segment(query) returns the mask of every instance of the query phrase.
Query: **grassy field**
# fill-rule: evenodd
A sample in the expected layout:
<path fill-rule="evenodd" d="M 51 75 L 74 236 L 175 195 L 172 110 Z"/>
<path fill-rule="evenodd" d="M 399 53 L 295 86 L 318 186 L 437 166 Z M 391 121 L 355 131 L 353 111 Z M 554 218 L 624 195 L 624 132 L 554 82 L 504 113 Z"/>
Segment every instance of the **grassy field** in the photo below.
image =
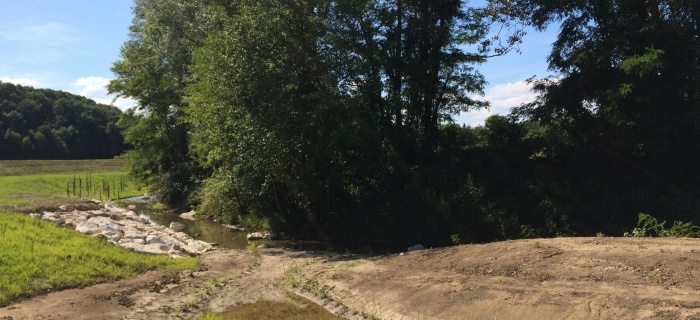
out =
<path fill-rule="evenodd" d="M 60 226 L 24 215 L 11 213 L 1 213 L 0 218 L 0 305 L 5 305 L 12 301 L 59 289 L 84 286 L 107 280 L 129 277 L 145 271 L 158 268 L 169 269 L 193 269 L 198 267 L 198 260 L 193 258 L 175 259 L 165 256 L 138 254 L 94 237 L 84 235 Z"/>
<path fill-rule="evenodd" d="M 129 180 L 124 160 L 80 160 L 72 161 L 62 160 L 48 161 L 30 160 L 28 161 L 0 161 L 0 207 L 9 210 L 18 205 L 29 206 L 47 201 L 54 201 L 67 198 L 77 198 L 82 197 L 98 199 L 112 199 L 128 197 L 142 194 L 146 191 L 138 184 Z"/>
<path fill-rule="evenodd" d="M 199 261 L 194 258 L 174 259 L 170 257 L 138 254 L 93 237 L 24 215 L 10 212 L 23 208 L 25 212 L 34 207 L 39 208 L 48 203 L 54 206 L 76 200 L 78 196 L 106 199 L 106 185 L 110 184 L 110 198 L 134 196 L 145 192 L 134 183 L 126 180 L 125 162 L 121 160 L 88 160 L 84 161 L 0 161 L 0 305 L 6 305 L 13 301 L 54 290 L 88 285 L 112 279 L 125 278 L 152 269 L 198 269 Z"/>
<path fill-rule="evenodd" d="M 0 176 L 16 176 L 46 174 L 69 173 L 85 173 L 108 172 L 125 172 L 128 170 L 126 160 L 108 159 L 101 159 L 99 160 L 23 160 L 19 161 L 11 160 L 0 160 Z"/>

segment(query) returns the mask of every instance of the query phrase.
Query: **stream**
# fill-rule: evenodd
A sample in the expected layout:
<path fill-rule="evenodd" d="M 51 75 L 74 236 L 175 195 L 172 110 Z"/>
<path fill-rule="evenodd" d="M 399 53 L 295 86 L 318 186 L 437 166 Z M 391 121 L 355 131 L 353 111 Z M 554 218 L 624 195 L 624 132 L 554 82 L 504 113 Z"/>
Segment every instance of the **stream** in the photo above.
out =
<path fill-rule="evenodd" d="M 205 219 L 195 221 L 181 218 L 178 214 L 149 211 L 147 205 L 149 200 L 144 200 L 142 196 L 123 199 L 124 205 L 135 205 L 134 211 L 142 217 L 154 223 L 168 227 L 171 222 L 178 222 L 187 226 L 182 231 L 195 239 L 211 243 L 216 243 L 218 247 L 230 249 L 245 249 L 248 245 L 246 232 L 225 227 L 221 224 Z"/>
<path fill-rule="evenodd" d="M 219 223 L 205 219 L 195 221 L 182 218 L 177 214 L 149 211 L 147 205 L 150 200 L 139 196 L 130 198 L 122 199 L 125 205 L 132 205 L 136 207 L 133 211 L 145 218 L 159 225 L 169 226 L 171 222 L 181 222 L 187 227 L 181 231 L 196 239 L 211 243 L 216 243 L 218 247 L 229 249 L 244 249 L 248 247 L 247 232 L 229 228 Z M 348 243 L 332 243 L 324 241 L 302 240 L 257 240 L 257 245 L 264 244 L 271 248 L 281 248 L 294 250 L 317 251 L 344 253 L 375 254 L 387 254 L 401 251 L 401 248 L 388 246 Z"/>

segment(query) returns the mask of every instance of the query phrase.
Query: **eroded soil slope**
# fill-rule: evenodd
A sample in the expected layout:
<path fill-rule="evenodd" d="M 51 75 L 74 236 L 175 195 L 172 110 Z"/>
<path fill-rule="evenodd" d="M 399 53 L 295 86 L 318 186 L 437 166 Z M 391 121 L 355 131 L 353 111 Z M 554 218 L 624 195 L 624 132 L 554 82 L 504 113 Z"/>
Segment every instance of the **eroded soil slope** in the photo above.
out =
<path fill-rule="evenodd" d="M 383 319 L 700 319 L 700 239 L 582 238 L 559 238 L 554 239 L 523 240 L 444 248 L 331 264 L 323 268 L 311 264 L 302 275 L 328 285 L 330 296 L 342 301 L 350 308 L 361 309 Z"/>

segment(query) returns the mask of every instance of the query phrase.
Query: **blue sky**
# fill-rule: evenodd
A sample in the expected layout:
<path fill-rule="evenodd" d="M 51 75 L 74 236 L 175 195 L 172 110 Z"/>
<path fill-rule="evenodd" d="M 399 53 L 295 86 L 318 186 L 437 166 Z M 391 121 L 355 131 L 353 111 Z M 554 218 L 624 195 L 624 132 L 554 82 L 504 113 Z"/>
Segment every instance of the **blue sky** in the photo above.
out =
<path fill-rule="evenodd" d="M 0 80 L 40 88 L 63 90 L 88 97 L 102 103 L 111 104 L 114 97 L 107 96 L 104 85 L 115 76 L 110 70 L 111 64 L 119 58 L 119 48 L 128 38 L 128 27 L 131 23 L 132 15 L 131 8 L 133 4 L 131 0 L 0 0 Z M 521 46 L 521 54 L 511 53 L 505 56 L 493 58 L 478 68 L 489 83 L 482 98 L 491 101 L 491 111 L 483 110 L 457 116 L 457 122 L 472 125 L 481 124 L 486 117 L 493 113 L 507 114 L 509 108 L 535 98 L 523 80 L 533 76 L 544 77 L 548 75 L 546 57 L 558 30 L 550 30 L 544 33 L 530 32 Z M 113 104 L 123 109 L 133 105 L 134 101 L 119 99 Z"/>

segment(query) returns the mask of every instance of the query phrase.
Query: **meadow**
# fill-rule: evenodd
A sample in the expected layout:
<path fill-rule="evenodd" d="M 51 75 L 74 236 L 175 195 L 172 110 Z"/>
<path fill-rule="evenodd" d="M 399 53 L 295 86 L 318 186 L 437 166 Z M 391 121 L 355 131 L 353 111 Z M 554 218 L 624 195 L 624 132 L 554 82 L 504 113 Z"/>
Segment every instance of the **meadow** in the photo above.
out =
<path fill-rule="evenodd" d="M 125 160 L 28 160 L 26 161 L 0 161 L 0 208 L 8 210 L 18 206 L 29 207 L 28 212 L 33 207 L 39 207 L 42 203 L 71 198 L 79 198 L 84 197 L 104 200 L 121 198 L 139 195 L 144 193 L 143 187 L 129 179 Z"/>
<path fill-rule="evenodd" d="M 105 188 L 108 183 L 122 198 L 144 193 L 135 183 L 128 180 L 124 162 L 120 160 L 88 160 L 84 161 L 0 161 L 0 239 L 0 306 L 22 299 L 60 289 L 79 287 L 115 279 L 127 278 L 146 271 L 156 269 L 197 269 L 200 262 L 194 258 L 175 259 L 171 257 L 139 254 L 111 244 L 104 240 L 82 234 L 66 228 L 12 211 L 17 208 L 41 207 L 42 203 L 59 203 L 71 201 L 80 196 L 106 199 Z M 110 197 L 117 198 L 112 191 Z"/>

